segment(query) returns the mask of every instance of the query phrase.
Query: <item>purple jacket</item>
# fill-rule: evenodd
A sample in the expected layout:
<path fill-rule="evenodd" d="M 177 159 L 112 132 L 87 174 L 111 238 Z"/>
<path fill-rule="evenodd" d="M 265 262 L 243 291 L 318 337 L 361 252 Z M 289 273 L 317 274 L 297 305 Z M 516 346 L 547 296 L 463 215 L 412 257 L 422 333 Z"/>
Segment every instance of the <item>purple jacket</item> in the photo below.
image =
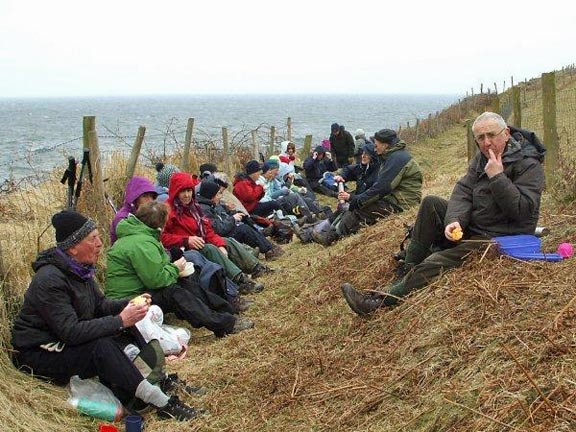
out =
<path fill-rule="evenodd" d="M 157 195 L 155 187 L 150 180 L 144 177 L 134 176 L 129 181 L 126 186 L 124 202 L 122 206 L 116 214 L 111 224 L 110 235 L 112 245 L 117 240 L 116 231 L 116 227 L 121 220 L 127 218 L 129 214 L 136 212 L 135 202 L 143 193 L 153 193 Z"/>

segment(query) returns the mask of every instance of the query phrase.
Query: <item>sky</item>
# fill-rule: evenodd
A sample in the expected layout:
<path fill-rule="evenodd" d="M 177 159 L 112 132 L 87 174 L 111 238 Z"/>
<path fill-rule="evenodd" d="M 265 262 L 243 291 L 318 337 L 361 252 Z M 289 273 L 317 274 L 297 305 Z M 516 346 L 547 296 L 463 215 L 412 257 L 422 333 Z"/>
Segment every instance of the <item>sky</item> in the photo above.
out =
<path fill-rule="evenodd" d="M 73 0 L 0 0 L 0 97 L 28 97 L 220 94 L 266 94 L 337 93 L 448 94 L 463 95 L 472 89 L 509 86 L 512 77 L 519 82 L 576 62 L 576 3 L 564 1 L 529 2 L 517 0 L 452 1 L 370 0 L 289 0 L 184 0 L 100 0 L 92 2 Z"/>

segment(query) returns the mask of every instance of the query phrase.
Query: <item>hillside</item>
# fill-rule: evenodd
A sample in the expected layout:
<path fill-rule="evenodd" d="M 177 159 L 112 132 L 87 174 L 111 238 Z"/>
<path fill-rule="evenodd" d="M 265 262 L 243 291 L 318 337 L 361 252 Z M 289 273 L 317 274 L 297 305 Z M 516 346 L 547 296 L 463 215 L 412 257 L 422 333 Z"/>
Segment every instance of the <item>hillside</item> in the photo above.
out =
<path fill-rule="evenodd" d="M 206 332 L 194 330 L 187 359 L 167 366 L 190 382 L 210 389 L 205 397 L 186 400 L 211 412 L 191 424 L 157 420 L 153 415 L 147 415 L 147 430 L 180 431 L 453 431 L 567 431 L 576 428 L 576 302 L 576 275 L 572 259 L 559 263 L 523 262 L 500 256 L 493 248 L 472 257 L 463 268 L 451 271 L 392 310 L 382 310 L 370 319 L 361 319 L 351 312 L 340 294 L 340 283 L 351 282 L 361 288 L 373 288 L 391 281 L 395 264 L 392 257 L 403 236 L 403 224 L 414 221 L 415 211 L 389 218 L 327 249 L 316 244 L 302 245 L 296 240 L 285 247 L 287 254 L 271 265 L 279 271 L 263 279 L 267 289 L 254 297 L 256 304 L 245 314 L 257 323 L 254 329 L 218 341 Z M 5 378 L 0 383 L 0 423 L 9 431 L 75 430 L 96 431 L 98 422 L 79 415 L 65 403 L 65 391 L 15 371 L 6 355 L 0 355 L 0 368 Z M 459 123 L 434 138 L 423 139 L 409 148 L 425 170 L 424 194 L 448 196 L 455 181 L 466 171 L 466 129 Z M 3 275 L 17 269 L 20 276 L 2 284 L 0 315 L 1 344 L 8 348 L 9 320 L 14 314 L 29 275 L 28 264 L 36 249 L 13 246 L 24 259 L 8 262 L 3 242 Z M 539 224 L 551 228 L 543 249 L 552 251 L 563 241 L 576 243 L 576 203 L 559 204 L 547 190 Z M 49 204 L 30 195 L 38 214 L 30 219 L 29 247 L 48 220 L 35 216 L 49 214 Z M 16 204 L 5 205 L 1 229 L 13 231 L 22 217 Z"/>

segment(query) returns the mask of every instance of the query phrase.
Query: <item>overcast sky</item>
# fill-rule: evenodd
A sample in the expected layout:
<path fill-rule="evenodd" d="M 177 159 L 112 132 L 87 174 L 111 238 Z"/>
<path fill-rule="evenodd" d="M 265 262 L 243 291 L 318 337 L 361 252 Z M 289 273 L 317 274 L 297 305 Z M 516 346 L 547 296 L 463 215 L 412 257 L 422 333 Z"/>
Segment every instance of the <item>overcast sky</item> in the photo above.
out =
<path fill-rule="evenodd" d="M 75 0 L 0 0 L 0 97 L 175 94 L 314 93 L 395 93 L 464 94 L 472 87 L 509 84 L 511 75 L 517 82 L 576 62 L 576 4 L 569 1 L 497 1 L 325 0 L 195 0 L 99 0 L 91 2 Z"/>

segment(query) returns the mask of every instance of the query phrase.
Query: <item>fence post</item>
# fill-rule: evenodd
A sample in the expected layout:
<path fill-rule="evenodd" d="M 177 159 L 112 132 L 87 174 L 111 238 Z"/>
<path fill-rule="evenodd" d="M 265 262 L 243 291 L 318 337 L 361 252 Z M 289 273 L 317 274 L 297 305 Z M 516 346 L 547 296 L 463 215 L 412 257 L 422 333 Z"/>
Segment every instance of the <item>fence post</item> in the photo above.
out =
<path fill-rule="evenodd" d="M 292 121 L 291 117 L 288 117 L 287 120 L 287 139 L 288 141 L 292 141 Z"/>
<path fill-rule="evenodd" d="M 414 142 L 417 142 L 419 138 L 419 133 L 420 121 L 417 117 L 416 121 L 415 130 L 415 137 Z"/>
<path fill-rule="evenodd" d="M 469 119 L 466 120 L 467 138 L 467 153 L 468 163 L 474 157 L 477 151 L 477 148 L 476 143 L 474 139 L 472 128 L 473 120 Z"/>
<path fill-rule="evenodd" d="M 83 148 L 88 150 L 89 146 L 89 132 L 91 131 L 95 131 L 95 116 L 84 116 L 83 119 Z"/>
<path fill-rule="evenodd" d="M 546 174 L 549 179 L 553 176 L 558 167 L 559 147 L 559 139 L 557 131 L 556 116 L 556 100 L 555 77 L 555 72 L 542 73 L 542 92 L 543 114 L 543 126 L 544 124 L 543 140 L 546 146 L 547 150 L 545 161 L 545 166 Z"/>
<path fill-rule="evenodd" d="M 500 114 L 501 113 L 500 106 L 500 99 L 498 94 L 494 94 L 494 97 L 492 103 L 492 112 Z"/>
<path fill-rule="evenodd" d="M 270 142 L 269 147 L 268 158 L 274 154 L 275 148 L 275 142 L 276 130 L 275 126 L 271 126 L 270 133 Z"/>
<path fill-rule="evenodd" d="M 309 134 L 305 136 L 304 143 L 301 156 L 301 159 L 304 160 L 311 154 L 312 140 L 313 136 Z"/>
<path fill-rule="evenodd" d="M 189 160 L 190 150 L 192 139 L 195 120 L 194 118 L 189 118 L 187 124 L 183 154 L 181 164 L 181 170 L 185 172 L 189 172 L 190 168 Z"/>
<path fill-rule="evenodd" d="M 521 128 L 522 124 L 521 101 L 520 98 L 520 86 L 516 86 L 512 88 L 512 99 L 514 119 L 514 126 Z"/>
<path fill-rule="evenodd" d="M 106 207 L 107 209 L 103 179 L 101 159 L 99 151 L 98 140 L 97 133 L 95 129 L 95 117 L 92 117 L 91 125 L 94 129 L 87 131 L 87 133 L 84 137 L 87 142 L 87 147 L 90 152 L 90 163 L 92 174 L 92 183 L 91 187 L 86 189 L 87 193 L 91 191 L 93 196 L 89 199 L 85 200 L 85 203 L 90 203 L 90 208 L 94 209 L 93 213 L 100 227 L 104 228 L 109 227 L 111 221 L 107 216 Z"/>
<path fill-rule="evenodd" d="M 228 138 L 228 131 L 227 127 L 222 127 L 223 150 L 223 153 L 225 169 L 226 174 L 232 178 L 230 159 L 229 145 Z"/>
<path fill-rule="evenodd" d="M 257 131 L 252 129 L 251 134 L 252 143 L 253 151 L 253 156 L 255 160 L 259 161 L 260 159 L 260 151 L 259 144 L 257 138 Z"/>
<path fill-rule="evenodd" d="M 137 163 L 138 158 L 140 153 L 146 129 L 146 126 L 139 126 L 137 135 L 133 146 L 131 152 L 129 160 L 127 166 L 126 171 L 126 175 L 127 179 L 131 179 L 133 177 Z"/>

